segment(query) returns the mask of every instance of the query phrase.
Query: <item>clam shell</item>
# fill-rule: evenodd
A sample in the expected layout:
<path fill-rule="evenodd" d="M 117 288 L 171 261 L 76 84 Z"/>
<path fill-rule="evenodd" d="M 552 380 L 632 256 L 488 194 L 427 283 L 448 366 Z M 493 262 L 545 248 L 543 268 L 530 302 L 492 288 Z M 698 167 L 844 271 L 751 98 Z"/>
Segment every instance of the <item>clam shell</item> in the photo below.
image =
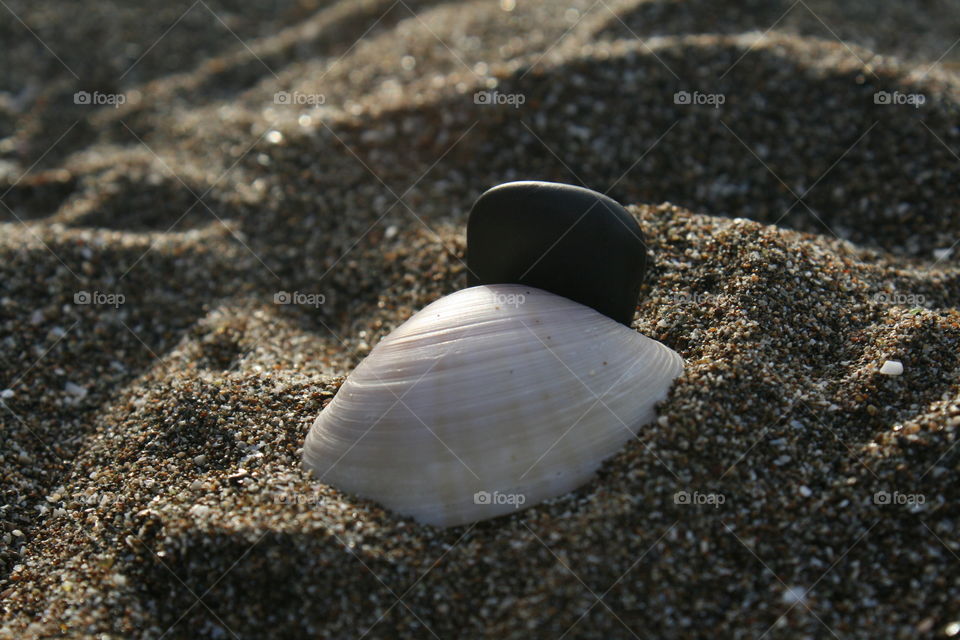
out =
<path fill-rule="evenodd" d="M 667 395 L 672 382 L 682 371 L 682 359 L 674 351 L 588 307 L 539 289 L 518 285 L 486 285 L 464 289 L 430 304 L 382 340 L 356 368 L 310 429 L 304 448 L 304 463 L 322 481 L 430 525 L 450 526 L 496 517 L 571 491 L 589 480 L 601 464 L 655 416 L 655 405 Z"/>

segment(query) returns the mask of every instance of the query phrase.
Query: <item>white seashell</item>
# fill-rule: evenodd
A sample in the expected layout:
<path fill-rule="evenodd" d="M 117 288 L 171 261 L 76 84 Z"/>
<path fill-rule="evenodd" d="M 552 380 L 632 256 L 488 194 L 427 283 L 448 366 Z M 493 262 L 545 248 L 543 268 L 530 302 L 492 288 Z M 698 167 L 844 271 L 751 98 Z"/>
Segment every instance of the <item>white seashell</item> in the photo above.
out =
<path fill-rule="evenodd" d="M 384 338 L 351 374 L 311 428 L 304 446 L 304 463 L 317 477 L 341 490 L 372 499 L 390 509 L 431 525 L 452 526 L 499 516 L 569 492 L 589 480 L 601 464 L 655 416 L 655 404 L 665 398 L 674 379 L 683 371 L 682 359 L 674 351 L 588 307 L 539 289 L 518 285 L 486 285 L 464 289 L 432 303 Z"/>

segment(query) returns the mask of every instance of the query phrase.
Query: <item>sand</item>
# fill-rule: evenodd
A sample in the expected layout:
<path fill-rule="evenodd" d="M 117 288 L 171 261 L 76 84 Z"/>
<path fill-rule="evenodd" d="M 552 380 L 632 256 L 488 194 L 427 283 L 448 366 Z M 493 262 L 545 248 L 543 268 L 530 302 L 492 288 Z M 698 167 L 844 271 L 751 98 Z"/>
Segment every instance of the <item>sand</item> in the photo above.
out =
<path fill-rule="evenodd" d="M 270 638 L 944 637 L 960 633 L 960 447 L 960 267 L 960 118 L 958 82 L 960 11 L 947 0 L 906 6 L 869 2 L 419 2 L 179 2 L 138 10 L 121 3 L 7 1 L 0 11 L 5 57 L 0 83 L 0 470 L 0 638 Z M 300 467 L 300 446 L 313 419 L 372 345 L 422 306 L 465 285 L 464 224 L 472 200 L 494 183 L 525 178 L 584 184 L 628 204 L 648 238 L 652 265 L 633 325 L 683 354 L 687 370 L 650 424 L 580 490 L 506 518 L 447 530 L 425 527 L 310 479 Z M 96 92 L 119 105 L 74 104 L 76 91 Z M 899 377 L 878 372 L 893 359 L 904 365 Z M 703 104 L 676 104 L 680 91 Z M 881 90 L 901 104 L 876 104 Z M 303 303 L 276 304 L 284 291 Z"/>

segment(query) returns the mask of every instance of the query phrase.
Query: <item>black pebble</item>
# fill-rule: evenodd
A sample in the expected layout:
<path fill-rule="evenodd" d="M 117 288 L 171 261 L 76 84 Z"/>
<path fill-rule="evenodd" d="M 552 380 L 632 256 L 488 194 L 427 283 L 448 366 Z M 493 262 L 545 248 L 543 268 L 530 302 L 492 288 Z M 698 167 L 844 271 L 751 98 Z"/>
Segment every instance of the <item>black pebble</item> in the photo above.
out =
<path fill-rule="evenodd" d="M 641 230 L 634 219 L 619 203 L 604 195 L 582 187 L 550 182 L 524 181 L 501 184 L 487 191 L 476 201 L 470 213 L 467 230 L 467 247 L 468 285 L 515 283 L 539 288 L 589 306 L 628 327 L 632 321 L 646 267 L 646 248 Z"/>

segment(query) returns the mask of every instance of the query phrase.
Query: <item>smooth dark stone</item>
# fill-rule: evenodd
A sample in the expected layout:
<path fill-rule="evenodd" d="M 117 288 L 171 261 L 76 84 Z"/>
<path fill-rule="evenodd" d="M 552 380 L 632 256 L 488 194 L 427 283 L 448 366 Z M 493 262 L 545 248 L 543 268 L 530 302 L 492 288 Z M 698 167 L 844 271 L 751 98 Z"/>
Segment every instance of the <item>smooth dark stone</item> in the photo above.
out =
<path fill-rule="evenodd" d="M 558 183 L 526 181 L 501 184 L 487 191 L 475 202 L 470 214 L 467 229 L 468 286 L 504 283 L 523 284 L 543 289 L 591 307 L 617 321 L 629 326 L 632 321 L 646 267 L 646 246 L 639 226 L 631 215 L 613 199 L 589 189 Z"/>

